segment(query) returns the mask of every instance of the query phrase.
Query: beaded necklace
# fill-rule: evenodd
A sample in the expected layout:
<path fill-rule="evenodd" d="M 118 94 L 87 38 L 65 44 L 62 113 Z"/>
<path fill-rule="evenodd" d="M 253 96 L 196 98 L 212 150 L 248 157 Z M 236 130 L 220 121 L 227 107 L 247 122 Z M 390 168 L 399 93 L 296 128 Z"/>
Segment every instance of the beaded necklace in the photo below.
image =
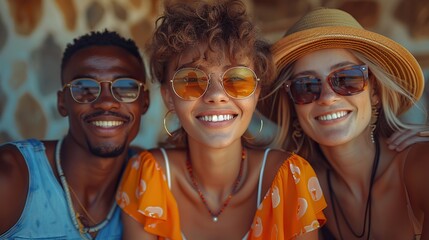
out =
<path fill-rule="evenodd" d="M 213 222 L 218 222 L 219 217 L 220 215 L 228 205 L 233 196 L 237 192 L 239 183 L 241 182 L 242 175 L 244 162 L 246 155 L 245 149 L 243 147 L 242 151 L 242 155 L 239 172 L 235 182 L 231 191 L 227 198 L 222 205 L 221 210 L 220 208 L 217 212 L 213 212 L 208 205 L 206 200 L 202 192 L 199 187 L 193 174 L 193 170 L 191 161 L 190 160 L 189 151 L 188 154 L 187 161 L 186 161 L 188 173 L 189 173 L 193 186 L 198 193 L 199 196 L 208 211 L 212 218 Z"/>
<path fill-rule="evenodd" d="M 55 160 L 58 173 L 60 178 L 61 184 L 65 192 L 67 204 L 68 204 L 69 212 L 72 219 L 74 225 L 81 235 L 82 239 L 92 239 L 88 233 L 96 233 L 105 226 L 106 226 L 112 217 L 115 210 L 117 206 L 116 202 L 114 202 L 107 216 L 103 221 L 96 225 L 91 227 L 85 227 L 80 221 L 78 217 L 80 215 L 74 209 L 72 200 L 70 194 L 70 187 L 67 182 L 61 164 L 60 157 L 61 147 L 63 139 L 60 139 L 56 145 Z"/>

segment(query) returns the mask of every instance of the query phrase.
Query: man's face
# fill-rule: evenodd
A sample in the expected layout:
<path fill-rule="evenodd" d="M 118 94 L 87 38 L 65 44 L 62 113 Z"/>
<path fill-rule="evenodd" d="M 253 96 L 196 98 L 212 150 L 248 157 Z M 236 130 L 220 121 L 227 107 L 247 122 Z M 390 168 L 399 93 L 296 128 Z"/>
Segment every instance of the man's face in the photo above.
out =
<path fill-rule="evenodd" d="M 133 79 L 143 83 L 145 78 L 142 64 L 132 55 L 125 50 L 121 48 L 113 46 L 94 46 L 80 50 L 73 55 L 63 69 L 62 83 L 65 84 L 77 79 L 91 79 L 101 83 L 101 91 L 97 99 L 89 103 L 79 103 L 72 98 L 70 87 L 66 87 L 63 91 L 58 91 L 58 110 L 62 116 L 68 116 L 69 122 L 69 134 L 76 142 L 80 146 L 90 151 L 95 155 L 103 157 L 114 157 L 120 155 L 135 137 L 139 130 L 141 115 L 148 109 L 148 92 L 141 86 L 138 98 L 135 101 L 127 103 L 118 101 L 120 95 L 115 87 L 112 92 L 116 95 L 116 99 L 112 94 L 110 82 L 120 79 Z M 77 92 L 75 98 L 79 100 Z"/>

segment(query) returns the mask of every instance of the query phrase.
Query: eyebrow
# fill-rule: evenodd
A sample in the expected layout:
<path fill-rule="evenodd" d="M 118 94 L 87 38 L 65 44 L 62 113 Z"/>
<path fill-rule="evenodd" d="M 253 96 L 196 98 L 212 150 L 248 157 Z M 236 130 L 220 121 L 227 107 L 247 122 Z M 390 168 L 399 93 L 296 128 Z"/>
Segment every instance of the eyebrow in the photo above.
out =
<path fill-rule="evenodd" d="M 72 80 L 79 79 L 92 79 L 96 80 L 97 78 L 97 76 L 96 75 L 86 74 L 80 74 L 73 76 Z M 112 79 L 114 80 L 124 78 L 131 78 L 135 79 L 129 74 L 119 74 L 117 75 L 113 75 Z"/>
<path fill-rule="evenodd" d="M 79 75 L 74 75 L 72 79 L 73 80 L 77 79 L 86 78 L 95 79 L 95 76 L 94 75 L 84 74 L 77 74 Z"/>
<path fill-rule="evenodd" d="M 345 62 L 340 62 L 331 66 L 330 69 L 331 72 L 337 69 L 351 65 L 356 65 L 360 63 L 357 63 L 349 61 L 343 61 Z M 294 78 L 299 75 L 312 75 L 314 76 L 319 74 L 316 71 L 312 70 L 306 70 L 301 72 L 300 72 L 293 75 L 292 74 L 292 78 Z"/>
<path fill-rule="evenodd" d="M 357 63 L 349 61 L 343 61 L 345 62 L 341 62 L 334 65 L 330 67 L 330 70 L 333 71 L 336 69 L 351 65 L 357 65 L 360 63 Z"/>

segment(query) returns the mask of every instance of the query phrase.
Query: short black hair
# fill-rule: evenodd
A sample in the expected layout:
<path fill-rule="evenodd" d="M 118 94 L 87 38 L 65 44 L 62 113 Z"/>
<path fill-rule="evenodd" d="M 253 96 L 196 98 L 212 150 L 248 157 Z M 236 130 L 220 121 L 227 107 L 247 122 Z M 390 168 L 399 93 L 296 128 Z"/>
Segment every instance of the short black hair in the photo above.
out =
<path fill-rule="evenodd" d="M 80 50 L 90 47 L 97 46 L 114 46 L 119 47 L 125 50 L 134 56 L 142 64 L 144 72 L 144 63 L 138 48 L 135 42 L 131 39 L 127 39 L 123 37 L 116 32 L 105 29 L 104 31 L 92 31 L 86 34 L 81 36 L 74 39 L 72 43 L 69 43 L 64 51 L 61 64 L 61 77 L 65 66 L 73 55 Z"/>

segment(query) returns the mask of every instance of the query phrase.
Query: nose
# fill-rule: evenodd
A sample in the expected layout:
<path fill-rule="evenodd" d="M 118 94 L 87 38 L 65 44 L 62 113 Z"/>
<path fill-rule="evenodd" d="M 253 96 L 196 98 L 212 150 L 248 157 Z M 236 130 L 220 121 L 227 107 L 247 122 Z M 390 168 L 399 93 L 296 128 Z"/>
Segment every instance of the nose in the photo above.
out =
<path fill-rule="evenodd" d="M 98 98 L 93 102 L 93 106 L 97 108 L 101 108 L 105 110 L 108 110 L 114 108 L 118 108 L 120 104 L 114 97 L 112 94 L 111 87 L 111 83 L 109 82 L 100 82 L 100 92 Z"/>
<path fill-rule="evenodd" d="M 209 82 L 206 93 L 203 96 L 203 100 L 208 103 L 216 103 L 227 102 L 229 101 L 229 97 L 226 93 L 222 84 L 220 77 L 215 75 L 216 74 L 211 73 L 210 75 L 209 73 Z"/>
<path fill-rule="evenodd" d="M 317 101 L 318 104 L 323 105 L 329 105 L 335 102 L 339 99 L 340 96 L 335 92 L 333 90 L 329 84 L 327 80 L 323 81 L 322 82 L 322 88 L 319 99 Z"/>

